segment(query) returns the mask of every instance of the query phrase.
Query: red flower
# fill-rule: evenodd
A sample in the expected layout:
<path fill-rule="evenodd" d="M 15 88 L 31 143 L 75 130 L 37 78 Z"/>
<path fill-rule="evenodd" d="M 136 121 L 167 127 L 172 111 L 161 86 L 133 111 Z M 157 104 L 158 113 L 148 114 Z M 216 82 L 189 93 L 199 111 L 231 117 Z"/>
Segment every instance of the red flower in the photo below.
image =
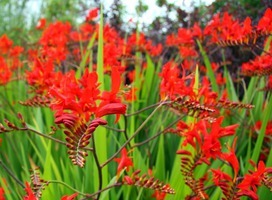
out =
<path fill-rule="evenodd" d="M 9 39 L 7 35 L 5 34 L 1 36 L 0 39 L 0 50 L 1 54 L 5 54 L 8 53 L 8 52 L 11 48 L 13 44 L 13 41 Z"/>
<path fill-rule="evenodd" d="M 42 51 L 41 49 L 42 56 L 46 57 L 44 58 L 49 58 L 53 60 L 58 63 L 66 59 L 66 54 L 68 53 L 68 49 L 67 47 L 71 26 L 68 22 L 65 23 L 57 21 L 57 22 L 51 24 L 44 30 L 39 42 L 42 46 Z"/>
<path fill-rule="evenodd" d="M 111 87 L 111 91 L 104 91 L 101 98 L 102 98 L 102 102 L 101 102 L 99 107 L 101 107 L 109 103 L 120 103 L 120 98 L 118 97 L 118 93 L 120 89 L 121 83 L 121 76 L 120 69 L 117 67 L 112 67 L 111 74 L 111 82 L 112 86 Z"/>
<path fill-rule="evenodd" d="M 260 30 L 265 32 L 266 31 L 271 32 L 272 30 L 272 12 L 271 8 L 268 8 L 265 12 L 264 16 L 260 19 L 257 27 L 257 30 Z"/>
<path fill-rule="evenodd" d="M 10 54 L 9 55 L 13 57 L 18 57 L 24 50 L 24 48 L 20 46 L 15 46 L 10 50 Z"/>
<path fill-rule="evenodd" d="M 59 116 L 65 113 L 72 113 L 77 116 L 84 116 L 87 122 L 92 114 L 93 115 L 97 109 L 96 102 L 100 97 L 100 91 L 98 88 L 99 84 L 97 83 L 98 79 L 96 72 L 89 73 L 87 69 L 84 74 L 79 81 L 76 79 L 74 71 L 71 71 L 64 76 L 61 80 L 57 80 L 61 83 L 55 87 L 51 87 L 49 92 L 53 100 L 50 106 L 52 110 L 56 111 L 55 116 Z"/>
<path fill-rule="evenodd" d="M 219 186 L 223 183 L 221 182 L 231 182 L 232 180 L 232 178 L 227 174 L 223 172 L 219 169 L 211 169 L 211 170 L 213 174 L 213 183 L 214 181 L 215 185 Z"/>
<path fill-rule="evenodd" d="M 99 8 L 93 8 L 95 9 L 91 9 L 88 13 L 86 17 L 86 21 L 91 21 L 98 16 Z"/>
<path fill-rule="evenodd" d="M 31 70 L 26 72 L 26 77 L 29 85 L 30 85 L 35 88 L 35 92 L 38 94 L 43 94 L 43 95 L 47 94 L 48 90 L 54 85 L 58 85 L 60 80 L 62 79 L 62 73 L 60 72 L 54 72 L 54 66 L 53 61 L 49 60 L 42 60 L 34 58 L 36 59 L 32 61 L 34 62 L 30 64 Z"/>
<path fill-rule="evenodd" d="M 183 146 L 185 146 L 189 143 L 196 151 L 200 151 L 202 153 L 201 162 L 206 162 L 207 164 L 209 163 L 209 159 L 211 158 L 215 159 L 222 154 L 221 148 L 222 150 L 220 139 L 222 137 L 234 134 L 236 129 L 238 125 L 233 125 L 225 127 L 221 127 L 221 124 L 223 120 L 223 117 L 219 117 L 216 121 L 212 123 L 212 126 L 208 121 L 204 120 L 201 120 L 195 124 L 194 124 L 192 129 L 187 131 L 181 132 L 181 135 L 185 137 L 185 139 L 183 142 Z M 235 163 L 235 171 L 237 167 Z"/>
<path fill-rule="evenodd" d="M 166 36 L 166 45 L 170 46 L 174 46 L 177 45 L 176 42 L 176 36 L 174 34 L 170 34 Z"/>
<path fill-rule="evenodd" d="M 185 58 L 197 56 L 197 52 L 194 47 L 195 46 L 180 46 L 179 48 L 179 52 L 180 54 L 183 59 Z"/>
<path fill-rule="evenodd" d="M 98 88 L 100 84 L 98 82 L 98 76 L 96 72 L 90 72 L 87 70 L 85 70 L 85 72 L 81 79 L 78 81 L 80 82 L 82 86 L 78 86 L 82 89 L 81 90 L 79 94 L 80 95 L 79 99 L 79 103 L 82 108 L 83 111 L 86 112 L 93 112 L 97 109 L 96 102 L 100 97 L 100 91 Z"/>
<path fill-rule="evenodd" d="M 74 200 L 74 198 L 79 194 L 75 193 L 71 195 L 70 196 L 66 195 L 61 198 L 61 200 Z"/>
<path fill-rule="evenodd" d="M 106 115 L 115 114 L 125 114 L 126 110 L 126 105 L 125 105 L 121 103 L 110 103 L 100 108 L 96 111 L 96 117 L 101 117 Z"/>
<path fill-rule="evenodd" d="M 165 99 L 165 97 L 169 97 L 171 99 L 175 99 L 177 95 L 178 96 L 184 96 L 188 95 L 190 96 L 194 95 L 193 88 L 189 86 L 187 86 L 187 80 L 191 78 L 190 76 L 185 76 L 185 73 L 181 74 L 184 76 L 180 77 L 181 72 L 177 64 L 172 61 L 168 61 L 163 67 L 162 71 L 159 76 L 163 78 L 162 79 L 160 85 L 160 93 L 161 99 Z"/>
<path fill-rule="evenodd" d="M 46 19 L 45 18 L 41 18 L 38 22 L 36 28 L 36 29 L 41 30 L 45 28 L 46 23 Z"/>
<path fill-rule="evenodd" d="M 228 153 L 223 153 L 219 156 L 224 160 L 227 161 L 232 167 L 234 171 L 234 180 L 235 180 L 238 174 L 239 168 L 239 162 L 237 158 L 235 152 L 235 148 L 237 139 L 236 137 L 233 143 L 231 149 L 229 146 L 228 148 L 230 152 Z"/>
<path fill-rule="evenodd" d="M 223 74 L 219 72 L 219 73 L 216 74 L 216 81 L 218 85 L 224 86 L 226 82 L 226 80 L 223 76 Z"/>
<path fill-rule="evenodd" d="M 256 56 L 254 59 L 242 64 L 241 70 L 242 74 L 249 76 L 262 76 L 269 75 L 272 73 L 271 66 L 272 58 L 270 54 L 263 54 L 265 55 Z"/>
<path fill-rule="evenodd" d="M 162 44 L 159 44 L 155 46 L 151 46 L 149 52 L 150 55 L 153 56 L 159 56 L 161 53 L 163 49 Z"/>
<path fill-rule="evenodd" d="M 154 190 L 154 194 L 153 192 L 152 197 L 156 199 L 157 200 L 164 200 L 166 196 L 166 193 L 158 191 L 157 189 L 155 192 Z"/>
<path fill-rule="evenodd" d="M 132 167 L 133 165 L 133 161 L 132 163 L 131 157 L 130 159 L 127 155 L 127 151 L 124 147 L 121 151 L 121 157 L 119 158 L 115 158 L 114 161 L 116 161 L 118 163 L 117 172 L 118 177 L 120 173 L 123 169 L 127 169 L 125 170 L 128 171 L 130 166 Z"/>
<path fill-rule="evenodd" d="M 124 97 L 127 102 L 132 102 L 137 100 L 136 94 L 137 88 L 133 87 L 130 87 L 128 91 L 125 92 Z"/>
<path fill-rule="evenodd" d="M 11 77 L 12 73 L 6 63 L 4 59 L 0 56 L 0 85 L 4 85 L 8 83 Z"/>
<path fill-rule="evenodd" d="M 243 190 L 248 190 L 253 189 L 253 191 L 255 191 L 257 190 L 257 186 L 261 185 L 261 181 L 263 177 L 264 172 L 266 171 L 264 162 L 262 161 L 260 161 L 257 169 L 255 169 L 256 171 L 251 174 L 247 174 L 243 180 L 237 187 Z"/>
<path fill-rule="evenodd" d="M 272 121 L 269 121 L 267 124 L 265 134 L 267 136 L 271 135 L 272 137 Z M 255 127 L 254 127 L 256 131 L 260 131 L 262 124 L 262 122 L 261 121 L 257 121 L 255 124 Z"/>
<path fill-rule="evenodd" d="M 179 43 L 182 44 L 194 44 L 193 36 L 191 30 L 184 28 L 179 28 L 178 31 L 177 38 Z"/>
<path fill-rule="evenodd" d="M 199 23 L 194 23 L 194 26 L 192 28 L 192 35 L 195 37 L 202 39 L 203 35 L 203 32 L 199 25 Z"/>
<path fill-rule="evenodd" d="M 243 27 L 241 31 L 242 36 L 245 36 L 252 33 L 252 28 L 251 23 L 252 23 L 250 18 L 248 17 L 247 17 L 244 22 L 243 25 Z"/>
<path fill-rule="evenodd" d="M 27 195 L 22 199 L 27 200 L 38 200 L 38 199 L 33 192 L 28 182 L 26 182 L 25 185 L 26 185 L 25 190 L 27 193 Z"/>
<path fill-rule="evenodd" d="M 102 100 L 96 112 L 96 116 L 99 117 L 112 114 L 117 114 L 116 121 L 117 122 L 120 116 L 118 115 L 123 114 L 125 114 L 126 110 L 126 105 L 122 104 L 120 98 L 118 97 L 118 93 L 120 89 L 121 81 L 121 74 L 119 68 L 115 67 L 113 67 L 111 73 L 111 80 L 112 84 L 111 91 L 104 91 L 101 98 Z"/>
<path fill-rule="evenodd" d="M 4 197 L 5 192 L 3 188 L 0 187 L 0 200 L 5 200 L 5 195 Z"/>
<path fill-rule="evenodd" d="M 236 129 L 238 126 L 238 124 L 233 125 L 225 127 L 221 127 L 222 121 L 223 121 L 223 117 L 219 117 L 212 125 L 210 134 L 205 133 L 205 129 L 203 132 L 204 132 L 204 142 L 202 148 L 202 150 L 204 154 L 207 158 L 210 158 L 211 157 L 215 159 L 216 157 L 221 155 L 221 144 L 219 140 L 222 137 L 232 135 L 234 134 Z"/>
<path fill-rule="evenodd" d="M 257 187 L 261 185 L 263 180 L 264 179 L 265 179 L 264 175 L 267 173 L 271 173 L 272 172 L 272 168 L 266 168 L 264 163 L 265 162 L 261 161 L 258 163 L 258 167 L 255 166 L 255 171 L 250 174 L 246 174 L 242 182 L 237 186 L 240 190 L 238 193 L 240 196 L 248 196 L 255 200 L 259 199 L 258 198 L 257 194 Z M 253 163 L 252 161 L 253 165 L 256 165 Z"/>
<path fill-rule="evenodd" d="M 239 196 L 247 196 L 251 198 L 251 200 L 258 200 L 259 199 L 257 194 L 255 194 L 257 193 L 251 190 L 244 190 L 239 192 Z"/>

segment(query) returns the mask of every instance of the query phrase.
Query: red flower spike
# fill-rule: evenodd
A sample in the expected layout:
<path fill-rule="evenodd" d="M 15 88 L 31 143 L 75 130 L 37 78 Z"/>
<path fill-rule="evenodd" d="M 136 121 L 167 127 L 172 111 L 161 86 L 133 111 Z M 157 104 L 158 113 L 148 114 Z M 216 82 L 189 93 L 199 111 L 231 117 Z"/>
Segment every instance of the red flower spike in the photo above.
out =
<path fill-rule="evenodd" d="M 85 166 L 85 157 L 88 155 L 87 152 L 82 149 L 82 148 L 86 147 L 89 143 L 89 139 L 91 138 L 93 133 L 98 126 L 101 125 L 106 125 L 107 121 L 104 120 L 99 118 L 95 119 L 89 123 L 89 125 L 88 126 L 84 120 L 79 118 L 78 120 L 74 121 L 73 120 L 66 122 L 66 128 L 70 130 L 65 130 L 64 132 L 67 137 L 66 136 L 66 141 L 69 142 L 65 145 L 67 146 L 69 150 L 68 149 L 69 158 L 71 159 L 72 163 L 81 167 Z"/>
<path fill-rule="evenodd" d="M 125 176 L 123 180 L 123 184 L 136 186 L 150 189 L 164 193 L 174 194 L 176 192 L 167 184 L 165 184 L 157 179 L 156 179 L 153 177 L 149 177 L 145 174 L 139 176 L 140 170 L 135 170 L 137 171 L 133 172 L 131 176 Z"/>
<path fill-rule="evenodd" d="M 61 200 L 74 200 L 75 198 L 75 197 L 79 194 L 75 193 L 71 195 L 70 196 L 66 195 L 61 198 Z"/>
<path fill-rule="evenodd" d="M 126 175 L 123 179 L 123 182 L 128 185 L 133 185 L 134 183 L 134 182 L 131 177 L 127 176 Z"/>
<path fill-rule="evenodd" d="M 28 182 L 25 183 L 26 188 L 25 186 L 25 192 L 26 190 L 27 194 L 23 199 L 24 200 L 38 200 L 38 199 L 34 194 L 34 193 L 31 188 Z"/>
<path fill-rule="evenodd" d="M 131 157 L 130 159 L 127 155 L 127 151 L 124 147 L 121 151 L 121 157 L 119 158 L 115 158 L 114 161 L 116 161 L 118 164 L 117 171 L 117 175 L 118 177 L 120 173 L 123 169 L 127 169 L 125 170 L 128 171 L 130 166 L 133 167 L 133 163 L 131 159 Z"/>

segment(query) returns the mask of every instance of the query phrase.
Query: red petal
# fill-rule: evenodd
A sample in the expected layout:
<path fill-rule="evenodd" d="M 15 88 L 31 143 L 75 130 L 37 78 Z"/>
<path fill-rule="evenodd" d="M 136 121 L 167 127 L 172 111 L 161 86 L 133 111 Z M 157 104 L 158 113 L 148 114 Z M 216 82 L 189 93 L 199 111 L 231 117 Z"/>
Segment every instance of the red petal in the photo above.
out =
<path fill-rule="evenodd" d="M 126 105 L 125 105 L 121 103 L 109 103 L 111 104 L 107 104 L 97 110 L 96 115 L 96 117 L 101 117 L 106 115 L 115 114 L 125 114 L 126 110 Z"/>
<path fill-rule="evenodd" d="M 79 194 L 75 193 L 71 195 L 70 196 L 66 195 L 61 198 L 61 200 L 72 200 Z"/>

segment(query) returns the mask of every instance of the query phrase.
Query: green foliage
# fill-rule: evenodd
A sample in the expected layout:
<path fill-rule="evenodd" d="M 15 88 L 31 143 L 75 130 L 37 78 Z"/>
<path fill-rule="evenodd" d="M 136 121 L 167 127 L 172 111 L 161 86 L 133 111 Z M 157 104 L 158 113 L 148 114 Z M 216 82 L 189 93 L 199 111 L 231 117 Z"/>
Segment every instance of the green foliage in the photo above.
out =
<path fill-rule="evenodd" d="M 43 3 L 41 13 L 43 13 L 45 18 L 49 20 L 49 21 L 53 21 L 57 20 L 66 21 L 72 22 L 73 24 L 77 21 L 77 17 L 79 13 L 83 11 L 84 7 L 86 10 L 86 6 L 87 6 L 84 2 L 80 3 L 79 4 L 78 0 L 69 0 L 65 1 L 55 0 L 47 0 L 42 2 Z"/>
<path fill-rule="evenodd" d="M 25 41 L 26 34 L 27 28 L 28 20 L 30 16 L 26 14 L 28 7 L 28 0 L 1 0 L 0 3 L 0 35 L 7 34 L 16 44 L 20 44 L 23 41 Z"/>

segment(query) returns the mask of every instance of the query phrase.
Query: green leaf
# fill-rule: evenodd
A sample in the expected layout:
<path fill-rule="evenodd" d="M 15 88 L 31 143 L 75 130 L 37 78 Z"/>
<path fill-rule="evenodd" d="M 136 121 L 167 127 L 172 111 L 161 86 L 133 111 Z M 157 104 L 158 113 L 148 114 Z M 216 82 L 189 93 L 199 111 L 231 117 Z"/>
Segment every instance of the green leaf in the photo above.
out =
<path fill-rule="evenodd" d="M 267 109 L 264 109 L 263 112 L 263 118 L 261 119 L 262 123 L 262 125 L 259 133 L 258 136 L 253 152 L 252 157 L 251 155 L 251 160 L 256 163 L 257 163 L 259 156 L 261 152 L 263 142 L 265 134 L 266 128 L 267 125 L 270 118 L 271 118 L 272 108 L 272 99 L 271 95 L 268 97 L 269 101 L 267 103 Z M 246 166 L 246 170 L 247 172 L 250 167 L 249 162 L 248 165 Z"/>
<path fill-rule="evenodd" d="M 217 92 L 218 94 L 219 92 L 219 88 L 216 81 L 215 73 L 214 73 L 212 68 L 211 65 L 210 61 L 208 57 L 199 40 L 197 40 L 197 43 L 204 61 L 204 63 L 207 69 L 207 75 L 211 82 L 212 87 L 213 91 Z"/>

